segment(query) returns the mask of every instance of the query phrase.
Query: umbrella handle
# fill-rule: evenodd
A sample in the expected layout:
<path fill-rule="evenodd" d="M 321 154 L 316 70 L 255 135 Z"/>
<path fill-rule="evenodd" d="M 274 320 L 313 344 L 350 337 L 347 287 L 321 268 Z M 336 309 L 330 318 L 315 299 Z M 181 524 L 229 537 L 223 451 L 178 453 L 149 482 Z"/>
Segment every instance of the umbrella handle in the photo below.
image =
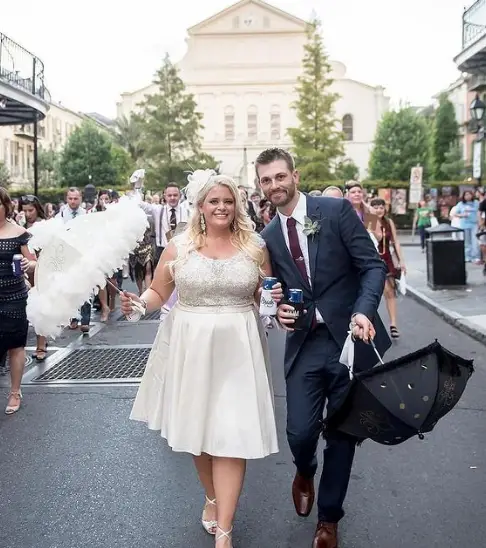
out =
<path fill-rule="evenodd" d="M 137 302 L 130 299 L 131 304 L 140 312 L 144 315 L 146 311 L 144 307 Z M 114 289 L 120 294 L 123 294 L 123 291 L 121 290 L 115 285 L 110 281 L 107 278 L 106 282 L 108 286 L 109 285 Z"/>
<path fill-rule="evenodd" d="M 370 343 L 373 349 L 381 364 L 384 365 L 384 362 L 381 356 L 378 351 L 374 342 L 371 338 L 370 340 Z"/>

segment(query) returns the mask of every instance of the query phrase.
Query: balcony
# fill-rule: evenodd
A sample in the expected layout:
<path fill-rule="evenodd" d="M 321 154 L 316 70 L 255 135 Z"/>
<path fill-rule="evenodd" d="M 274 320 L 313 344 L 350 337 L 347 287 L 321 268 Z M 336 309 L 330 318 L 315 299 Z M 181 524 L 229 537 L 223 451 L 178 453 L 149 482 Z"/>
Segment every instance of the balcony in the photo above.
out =
<path fill-rule="evenodd" d="M 478 0 L 463 12 L 462 31 L 462 51 L 454 60 L 461 72 L 465 72 L 471 74 L 486 74 L 486 0 Z"/>
<path fill-rule="evenodd" d="M 44 119 L 47 112 L 49 96 L 44 83 L 44 66 L 41 60 L 0 32 L 0 125 L 23 125 Z"/>

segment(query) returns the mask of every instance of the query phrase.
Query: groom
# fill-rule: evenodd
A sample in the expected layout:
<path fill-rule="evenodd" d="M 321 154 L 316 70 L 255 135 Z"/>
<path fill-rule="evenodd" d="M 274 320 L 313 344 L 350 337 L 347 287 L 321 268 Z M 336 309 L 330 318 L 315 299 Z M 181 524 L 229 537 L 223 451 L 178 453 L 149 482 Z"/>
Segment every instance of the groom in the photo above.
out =
<path fill-rule="evenodd" d="M 302 289 L 304 297 L 305 323 L 303 330 L 292 330 L 291 306 L 282 303 L 278 310 L 279 323 L 288 331 L 284 364 L 287 389 L 287 436 L 297 470 L 292 487 L 292 494 L 296 512 L 301 516 L 309 516 L 314 502 L 314 479 L 317 469 L 317 445 L 322 426 L 324 406 L 327 400 L 328 410 L 337 406 L 349 383 L 348 369 L 338 361 L 350 326 L 358 340 L 355 351 L 355 369 L 366 369 L 376 365 L 377 359 L 370 345 L 363 342 L 372 337 L 381 355 L 390 347 L 390 341 L 377 312 L 384 288 L 386 270 L 365 228 L 347 200 L 325 197 L 312 197 L 298 192 L 299 176 L 290 153 L 274 147 L 261 153 L 255 163 L 258 180 L 264 194 L 279 211 L 262 233 L 271 257 L 273 273 L 286 289 Z M 338 548 L 337 524 L 344 514 L 342 506 L 346 495 L 355 451 L 355 439 L 335 433 L 328 437 L 317 498 L 318 522 L 313 548 Z M 310 221 L 315 224 L 309 235 Z"/>

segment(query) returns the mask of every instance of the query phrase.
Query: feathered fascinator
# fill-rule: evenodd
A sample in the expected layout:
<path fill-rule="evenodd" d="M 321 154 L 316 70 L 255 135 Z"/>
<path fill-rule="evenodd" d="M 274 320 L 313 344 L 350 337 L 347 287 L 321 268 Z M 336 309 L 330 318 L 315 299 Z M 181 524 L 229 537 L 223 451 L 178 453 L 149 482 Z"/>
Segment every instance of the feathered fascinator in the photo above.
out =
<path fill-rule="evenodd" d="M 188 175 L 187 180 L 188 180 L 188 184 L 183 190 L 189 203 L 191 207 L 195 204 L 198 195 L 205 185 L 210 181 L 211 177 L 218 175 L 214 170 L 207 169 L 205 170 L 197 170 L 192 173 Z"/>

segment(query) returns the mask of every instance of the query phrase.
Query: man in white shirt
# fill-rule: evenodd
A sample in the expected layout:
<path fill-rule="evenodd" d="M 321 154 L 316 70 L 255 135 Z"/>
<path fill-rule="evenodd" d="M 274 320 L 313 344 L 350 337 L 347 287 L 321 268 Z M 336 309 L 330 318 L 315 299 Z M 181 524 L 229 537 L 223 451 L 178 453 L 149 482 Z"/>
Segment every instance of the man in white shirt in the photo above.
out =
<path fill-rule="evenodd" d="M 291 155 L 286 150 L 274 148 L 261 153 L 255 162 L 260 187 L 267 198 L 279 212 L 261 233 L 270 255 L 273 274 L 286 290 L 299 290 L 306 310 L 301 326 L 294 330 L 295 312 L 291 304 L 279 304 L 277 315 L 280 324 L 289 330 L 286 341 L 284 367 L 287 392 L 287 436 L 296 467 L 296 473 L 292 487 L 293 502 L 298 516 L 308 516 L 311 512 L 315 498 L 314 477 L 317 472 L 317 452 L 319 437 L 322 431 L 324 407 L 327 403 L 328 415 L 337 409 L 349 385 L 349 370 L 338 361 L 349 330 L 359 339 L 373 338 L 382 356 L 391 343 L 377 312 L 385 283 L 386 269 L 370 239 L 367 231 L 347 200 L 324 197 L 314 197 L 298 192 L 300 178 Z M 338 548 L 337 524 L 344 515 L 343 504 L 348 486 L 355 450 L 355 439 L 327 430 L 323 469 L 317 496 L 318 522 L 313 548 Z M 369 369 L 377 363 L 372 346 L 356 341 L 355 365 L 357 369 Z"/>
<path fill-rule="evenodd" d="M 66 205 L 56 216 L 56 218 L 61 218 L 65 223 L 77 217 L 77 216 L 86 214 L 86 210 L 80 206 L 82 198 L 81 192 L 77 187 L 72 187 L 68 189 L 66 196 Z M 83 334 L 87 334 L 90 328 L 91 310 L 91 301 L 87 301 L 82 305 L 80 310 L 81 324 L 81 330 Z M 79 322 L 79 317 L 77 318 L 72 318 L 69 326 L 72 330 L 77 329 Z"/>
<path fill-rule="evenodd" d="M 68 189 L 66 196 L 66 206 L 55 216 L 58 218 L 62 218 L 64 222 L 74 219 L 76 216 L 86 214 L 86 210 L 81 207 L 81 203 L 82 197 L 81 192 L 77 187 L 72 187 Z"/>
<path fill-rule="evenodd" d="M 150 204 L 142 202 L 141 206 L 147 214 L 152 214 L 155 226 L 155 255 L 154 262 L 156 266 L 164 249 L 167 245 L 178 224 L 182 222 L 187 222 L 188 215 L 187 209 L 180 204 L 181 194 L 178 186 L 174 183 L 169 183 L 164 192 L 164 197 L 167 204 Z"/>

